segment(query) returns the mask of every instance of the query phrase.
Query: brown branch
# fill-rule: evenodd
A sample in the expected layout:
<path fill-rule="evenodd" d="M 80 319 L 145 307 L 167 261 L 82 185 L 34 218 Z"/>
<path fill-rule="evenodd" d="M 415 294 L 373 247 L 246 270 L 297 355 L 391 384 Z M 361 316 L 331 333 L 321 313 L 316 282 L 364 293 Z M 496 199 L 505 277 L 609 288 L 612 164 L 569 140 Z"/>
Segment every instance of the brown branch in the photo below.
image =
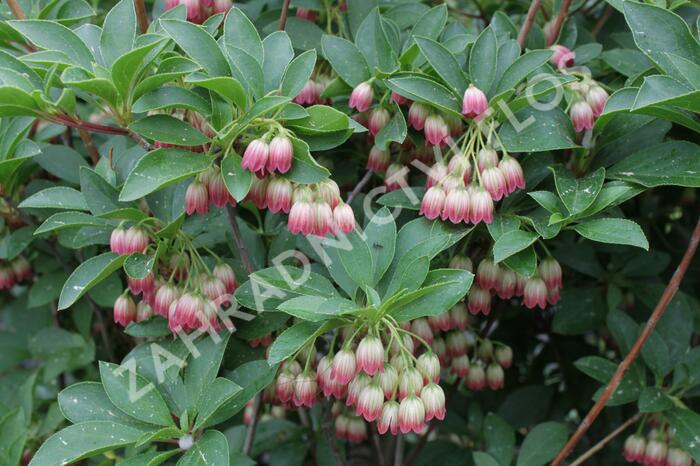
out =
<path fill-rule="evenodd" d="M 568 15 L 569 9 L 572 3 L 572 0 L 563 0 L 559 13 L 547 36 L 546 41 L 547 45 L 552 45 L 556 41 L 559 36 L 562 27 Z"/>
<path fill-rule="evenodd" d="M 603 13 L 600 17 L 591 31 L 592 36 L 595 38 L 600 32 L 608 20 L 612 15 L 613 9 L 609 4 L 605 9 Z"/>
<path fill-rule="evenodd" d="M 630 426 L 642 418 L 643 413 L 638 413 L 626 421 L 583 454 L 573 461 L 570 466 L 579 466 L 581 465 L 604 447 L 609 442 L 624 431 Z"/>
<path fill-rule="evenodd" d="M 518 42 L 521 48 L 524 48 L 535 17 L 539 8 L 540 8 L 541 0 L 532 0 L 525 19 L 521 28 L 518 35 Z"/>
<path fill-rule="evenodd" d="M 22 20 L 26 19 L 26 16 L 22 9 L 17 0 L 7 0 L 8 5 L 13 14 L 17 19 Z"/>
<path fill-rule="evenodd" d="M 78 132 L 81 139 L 90 157 L 94 166 L 99 162 L 100 158 L 99 152 L 93 140 L 88 131 L 82 128 L 78 128 Z"/>
<path fill-rule="evenodd" d="M 262 397 L 261 393 L 257 393 L 254 398 L 253 405 L 253 412 L 251 416 L 250 423 L 247 430 L 242 452 L 246 455 L 250 455 L 254 442 L 255 433 L 258 420 L 262 404 Z"/>
<path fill-rule="evenodd" d="M 654 310 L 648 320 L 642 332 L 639 336 L 628 354 L 617 368 L 613 376 L 600 397 L 580 424 L 576 431 L 551 464 L 551 466 L 559 466 L 575 447 L 604 408 L 606 404 L 619 385 L 625 373 L 639 355 L 651 333 L 677 291 L 695 253 L 700 241 L 700 219 L 699 219 L 692 234 L 691 238 L 682 259 L 670 280 Z"/>
<path fill-rule="evenodd" d="M 286 26 L 286 22 L 287 20 L 290 3 L 290 0 L 284 0 L 279 20 L 279 29 L 280 31 L 284 31 Z"/>
<path fill-rule="evenodd" d="M 357 184 L 351 193 L 347 197 L 346 203 L 350 204 L 356 196 L 366 185 L 370 181 L 373 172 L 370 170 L 368 170 L 363 177 Z"/>
<path fill-rule="evenodd" d="M 149 23 L 146 9 L 144 0 L 135 0 L 134 2 L 135 6 L 135 10 L 140 30 L 142 34 L 147 32 Z"/>

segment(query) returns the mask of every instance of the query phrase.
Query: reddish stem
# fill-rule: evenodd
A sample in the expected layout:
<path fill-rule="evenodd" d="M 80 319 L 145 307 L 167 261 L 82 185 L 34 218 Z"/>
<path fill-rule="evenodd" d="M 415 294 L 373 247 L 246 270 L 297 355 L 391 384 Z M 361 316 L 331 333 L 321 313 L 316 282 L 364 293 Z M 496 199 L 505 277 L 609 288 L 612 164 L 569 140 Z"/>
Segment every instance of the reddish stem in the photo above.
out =
<path fill-rule="evenodd" d="M 573 435 L 559 453 L 550 466 L 559 466 L 578 443 L 602 411 L 608 401 L 619 385 L 625 373 L 639 355 L 642 348 L 659 320 L 677 291 L 695 253 L 700 241 L 700 218 L 696 225 L 686 250 L 681 261 L 670 280 L 654 310 L 641 333 L 628 354 L 617 368 L 613 376 L 600 397 L 585 417 Z"/>
<path fill-rule="evenodd" d="M 148 23 L 148 18 L 145 6 L 144 0 L 135 0 L 134 5 L 135 3 L 135 10 L 140 30 L 142 34 L 147 32 L 149 21 Z"/>
<path fill-rule="evenodd" d="M 569 10 L 573 0 L 564 0 L 558 15 L 556 18 L 554 23 L 547 36 L 547 45 L 552 45 L 556 41 L 559 36 L 562 26 L 568 15 Z"/>
<path fill-rule="evenodd" d="M 288 18 L 288 12 L 290 4 L 290 0 L 284 0 L 279 20 L 279 29 L 280 31 L 284 31 L 286 26 L 287 16 Z"/>
<path fill-rule="evenodd" d="M 526 43 L 527 37 L 531 29 L 534 19 L 541 4 L 541 0 L 533 0 L 528 10 L 527 15 L 518 35 L 518 42 L 521 48 L 524 48 Z"/>

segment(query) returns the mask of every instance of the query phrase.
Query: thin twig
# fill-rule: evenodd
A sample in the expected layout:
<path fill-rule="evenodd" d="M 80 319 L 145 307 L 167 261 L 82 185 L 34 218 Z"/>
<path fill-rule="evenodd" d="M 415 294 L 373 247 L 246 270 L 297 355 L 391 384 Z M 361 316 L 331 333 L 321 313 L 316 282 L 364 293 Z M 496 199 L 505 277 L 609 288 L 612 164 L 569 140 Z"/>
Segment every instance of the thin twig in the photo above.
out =
<path fill-rule="evenodd" d="M 613 12 L 613 8 L 608 4 L 603 13 L 600 17 L 591 31 L 592 36 L 595 38 L 600 32 L 608 20 L 611 16 Z"/>
<path fill-rule="evenodd" d="M 134 5 L 135 3 L 135 10 L 140 30 L 142 34 L 147 32 L 149 23 L 146 9 L 144 0 L 135 0 Z"/>
<path fill-rule="evenodd" d="M 600 450 L 608 443 L 618 435 L 624 431 L 630 426 L 643 417 L 643 413 L 638 413 L 626 421 L 583 454 L 573 461 L 570 466 L 579 466 L 589 459 Z"/>
<path fill-rule="evenodd" d="M 379 435 L 375 429 L 370 428 L 371 432 L 371 435 L 375 452 L 377 459 L 377 466 L 385 466 L 385 461 L 382 449 Z"/>
<path fill-rule="evenodd" d="M 22 20 L 26 19 L 26 16 L 23 11 L 17 0 L 7 0 L 8 5 L 13 14 L 17 19 Z"/>
<path fill-rule="evenodd" d="M 403 466 L 410 466 L 417 458 L 425 446 L 427 442 L 430 435 L 437 426 L 437 421 L 436 423 L 434 419 L 430 424 L 427 431 L 421 436 L 418 442 L 406 459 L 406 460 Z"/>
<path fill-rule="evenodd" d="M 547 36 L 547 45 L 552 45 L 556 41 L 559 36 L 562 27 L 568 15 L 572 0 L 563 0 L 559 13 Z"/>
<path fill-rule="evenodd" d="M 357 184 L 351 193 L 347 197 L 346 203 L 350 204 L 356 196 L 366 185 L 370 181 L 373 172 L 370 170 L 368 170 L 363 177 Z"/>
<path fill-rule="evenodd" d="M 99 152 L 93 140 L 88 131 L 82 128 L 78 128 L 78 132 L 81 139 L 90 157 L 94 166 L 99 162 L 100 158 Z"/>
<path fill-rule="evenodd" d="M 618 366 L 613 376 L 600 397 L 585 417 L 574 434 L 565 445 L 551 464 L 551 466 L 559 466 L 575 447 L 604 408 L 606 404 L 619 385 L 625 373 L 639 355 L 642 348 L 659 320 L 676 293 L 683 278 L 697 249 L 700 238 L 700 218 L 696 225 L 686 250 L 681 261 L 670 280 L 654 310 L 648 320 L 642 332 L 639 336 L 628 354 Z"/>
<path fill-rule="evenodd" d="M 237 207 L 229 204 L 227 207 L 227 211 L 229 216 L 229 220 L 235 245 L 238 251 L 245 269 L 248 274 L 252 274 L 254 270 L 246 248 L 243 242 L 239 226 L 237 222 Z"/>
<path fill-rule="evenodd" d="M 532 0 L 525 19 L 521 28 L 518 35 L 518 42 L 521 48 L 524 48 L 535 17 L 539 8 L 540 8 L 541 0 Z"/>
<path fill-rule="evenodd" d="M 243 449 L 243 453 L 246 455 L 250 455 L 254 442 L 255 433 L 261 407 L 262 403 L 261 402 L 262 397 L 261 393 L 257 393 L 254 398 L 253 405 L 253 411 L 248 428 L 244 442 Z"/>
<path fill-rule="evenodd" d="M 396 438 L 395 450 L 394 461 L 394 466 L 403 466 L 404 441 L 404 437 L 402 434 L 398 434 Z"/>
<path fill-rule="evenodd" d="M 284 0 L 279 20 L 279 29 L 280 31 L 284 31 L 286 26 L 286 22 L 287 20 L 290 3 L 290 0 Z"/>

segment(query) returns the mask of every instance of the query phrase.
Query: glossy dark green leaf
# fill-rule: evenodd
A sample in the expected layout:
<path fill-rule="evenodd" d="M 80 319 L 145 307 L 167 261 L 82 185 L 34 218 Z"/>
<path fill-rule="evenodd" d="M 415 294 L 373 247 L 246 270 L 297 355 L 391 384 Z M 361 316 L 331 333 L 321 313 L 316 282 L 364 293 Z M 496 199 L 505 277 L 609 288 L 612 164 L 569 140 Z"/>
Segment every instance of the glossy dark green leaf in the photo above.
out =
<path fill-rule="evenodd" d="M 521 230 L 513 230 L 504 234 L 497 239 L 493 247 L 494 261 L 498 263 L 525 249 L 534 243 L 540 236 L 532 232 Z"/>
<path fill-rule="evenodd" d="M 77 423 L 90 421 L 113 421 L 125 425 L 134 425 L 141 428 L 143 425 L 116 408 L 109 399 L 101 383 L 95 382 L 80 382 L 70 386 L 63 390 L 58 394 L 58 402 L 62 413 L 67 419 L 73 423 Z"/>
<path fill-rule="evenodd" d="M 610 168 L 608 172 L 608 177 L 632 182 L 648 187 L 671 185 L 690 187 L 700 187 L 700 146 L 686 141 L 669 141 L 646 148 L 627 157 Z"/>
<path fill-rule="evenodd" d="M 132 47 L 137 33 L 136 14 L 133 0 L 120 0 L 108 13 L 105 18 L 100 39 L 100 51 L 104 59 L 107 66 L 111 66 L 117 58 L 130 51 Z"/>
<path fill-rule="evenodd" d="M 288 64 L 294 56 L 294 51 L 290 39 L 286 32 L 282 31 L 276 31 L 265 38 L 262 42 L 264 50 L 263 70 L 263 74 L 265 78 L 265 84 L 264 88 L 265 92 L 269 92 L 278 89 L 285 70 Z"/>
<path fill-rule="evenodd" d="M 296 97 L 306 84 L 313 72 L 316 61 L 316 50 L 310 50 L 301 54 L 289 63 L 285 71 L 281 84 L 281 94 L 292 97 Z"/>
<path fill-rule="evenodd" d="M 120 193 L 120 201 L 127 201 L 135 200 L 179 181 L 193 176 L 209 167 L 213 161 L 204 154 L 191 152 L 182 149 L 168 148 L 161 148 L 150 152 L 140 159 L 129 174 Z"/>
<path fill-rule="evenodd" d="M 377 71 L 390 72 L 394 70 L 398 65 L 398 61 L 394 51 L 389 42 L 380 13 L 378 8 L 374 8 L 366 17 L 359 27 L 355 38 L 355 42 L 367 61 L 371 69 L 376 73 Z"/>
<path fill-rule="evenodd" d="M 469 76 L 473 84 L 478 88 L 485 92 L 490 89 L 496 75 L 497 57 L 498 49 L 496 36 L 492 28 L 488 27 L 481 32 L 481 33 L 472 47 L 469 60 Z"/>
<path fill-rule="evenodd" d="M 224 24 L 224 32 L 223 41 L 228 46 L 235 47 L 247 51 L 262 67 L 264 53 L 263 44 L 255 27 L 242 11 L 238 7 L 233 7 L 228 11 Z"/>
<path fill-rule="evenodd" d="M 82 210 L 87 211 L 88 207 L 81 192 L 72 188 L 60 187 L 47 188 L 32 195 L 21 202 L 18 207 L 23 208 L 46 208 L 70 210 Z"/>
<path fill-rule="evenodd" d="M 135 121 L 128 126 L 130 130 L 150 140 L 182 146 L 198 146 L 209 142 L 209 138 L 187 123 L 169 115 L 151 115 Z"/>
<path fill-rule="evenodd" d="M 363 82 L 368 80 L 371 76 L 370 70 L 364 57 L 356 45 L 351 42 L 339 37 L 331 35 L 324 35 L 321 42 L 324 57 L 328 60 L 334 70 L 340 77 L 344 81 L 348 84 L 353 87 Z"/>
<path fill-rule="evenodd" d="M 573 227 L 575 231 L 585 238 L 595 241 L 606 243 L 627 245 L 639 247 L 648 251 L 649 246 L 648 241 L 642 230 L 637 223 L 626 219 L 614 218 L 600 218 L 586 221 L 578 224 Z"/>
<path fill-rule="evenodd" d="M 113 222 L 81 212 L 62 212 L 53 215 L 47 219 L 34 231 L 34 235 L 38 235 L 54 231 L 71 228 L 76 228 L 85 226 L 102 227 L 113 225 Z"/>
<path fill-rule="evenodd" d="M 500 80 L 496 89 L 496 95 L 516 86 L 519 83 L 548 61 L 552 53 L 550 50 L 537 50 L 527 52 L 518 58 L 505 70 Z"/>
<path fill-rule="evenodd" d="M 423 102 L 454 115 L 461 116 L 461 99 L 448 89 L 437 82 L 423 75 L 412 74 L 410 75 L 400 75 L 390 78 L 386 81 L 387 86 L 401 95 L 412 100 Z"/>
<path fill-rule="evenodd" d="M 564 149 L 576 147 L 573 130 L 569 117 L 557 108 L 546 111 L 541 111 L 528 107 L 512 115 L 499 131 L 499 137 L 509 152 L 535 152 Z"/>
<path fill-rule="evenodd" d="M 108 252 L 90 258 L 81 263 L 72 273 L 64 285 L 59 299 L 58 306 L 59 310 L 67 309 L 71 306 L 87 292 L 93 287 L 110 275 L 122 266 L 127 256 L 119 256 L 112 252 Z"/>
<path fill-rule="evenodd" d="M 211 112 L 211 107 L 209 103 L 197 94 L 190 90 L 173 86 L 167 86 L 155 90 L 148 93 L 139 98 L 133 105 L 133 111 L 136 113 L 144 113 L 152 110 L 173 109 L 182 108 L 192 110 L 208 116 Z"/>
<path fill-rule="evenodd" d="M 688 409 L 680 408 L 676 408 L 663 414 L 675 431 L 675 439 L 682 447 L 686 451 L 692 456 L 695 461 L 700 461 L 700 445 L 697 440 L 700 435 L 700 415 Z"/>
<path fill-rule="evenodd" d="M 571 215 L 577 214 L 583 211 L 592 205 L 602 188 L 605 176 L 605 168 L 601 168 L 578 179 L 567 169 L 561 165 L 556 165 L 551 168 L 554 175 L 555 184 L 559 196 Z"/>
<path fill-rule="evenodd" d="M 314 338 L 328 330 L 327 324 L 322 322 L 312 322 L 305 321 L 296 324 L 286 330 L 279 335 L 270 347 L 267 360 L 270 365 L 276 364 L 285 360 L 291 356 Z"/>
<path fill-rule="evenodd" d="M 227 61 L 213 37 L 203 28 L 190 22 L 173 19 L 161 19 L 159 22 L 168 34 L 194 61 L 198 63 L 212 76 L 229 76 L 230 70 Z"/>
<path fill-rule="evenodd" d="M 568 438 L 568 431 L 565 424 L 554 422 L 545 422 L 534 427 L 527 435 L 522 445 L 517 458 L 516 466 L 541 466 L 553 459 L 566 442 Z"/>
<path fill-rule="evenodd" d="M 462 96 L 468 85 L 468 82 L 462 71 L 461 67 L 454 55 L 443 45 L 431 39 L 424 37 L 415 37 L 415 41 L 426 59 L 442 79 L 456 94 Z"/>
<path fill-rule="evenodd" d="M 92 70 L 95 59 L 86 44 L 70 29 L 56 22 L 45 20 L 30 20 L 14 21 L 8 21 L 8 24 L 17 30 L 37 47 L 48 50 L 55 50 L 63 53 L 69 59 L 72 64 L 83 67 L 87 70 Z"/>
<path fill-rule="evenodd" d="M 253 174 L 249 171 L 242 168 L 241 165 L 242 158 L 235 152 L 231 152 L 221 163 L 221 174 L 225 184 L 230 194 L 237 202 L 241 202 L 249 192 L 253 179 Z"/>
<path fill-rule="evenodd" d="M 230 77 L 211 77 L 201 74 L 194 74 L 187 77 L 185 81 L 193 84 L 213 91 L 220 95 L 225 99 L 233 104 L 240 109 L 245 109 L 247 106 L 248 97 L 241 83 L 235 79 Z"/>

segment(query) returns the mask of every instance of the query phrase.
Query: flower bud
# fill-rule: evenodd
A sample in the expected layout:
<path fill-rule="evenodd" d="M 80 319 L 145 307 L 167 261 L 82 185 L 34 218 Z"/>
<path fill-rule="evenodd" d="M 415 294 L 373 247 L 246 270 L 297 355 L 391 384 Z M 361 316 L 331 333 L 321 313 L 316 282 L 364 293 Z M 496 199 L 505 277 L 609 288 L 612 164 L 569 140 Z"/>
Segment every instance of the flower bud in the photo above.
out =
<path fill-rule="evenodd" d="M 220 13 L 225 14 L 229 11 L 232 6 L 232 1 L 230 0 L 213 0 L 213 12 L 214 14 L 218 14 Z"/>
<path fill-rule="evenodd" d="M 498 168 L 503 175 L 506 181 L 507 193 L 509 194 L 513 192 L 517 189 L 525 189 L 526 184 L 523 171 L 521 166 L 516 159 L 507 155 L 498 163 Z"/>
<path fill-rule="evenodd" d="M 560 264 L 554 258 L 550 256 L 540 262 L 538 269 L 539 274 L 548 289 L 558 288 L 562 287 L 562 270 Z"/>
<path fill-rule="evenodd" d="M 407 105 L 412 102 L 410 100 L 394 91 L 392 91 L 391 96 L 391 101 L 396 103 L 398 105 Z"/>
<path fill-rule="evenodd" d="M 419 102 L 413 102 L 409 108 L 408 117 L 408 124 L 418 131 L 423 130 L 430 111 L 429 107 Z"/>
<path fill-rule="evenodd" d="M 476 364 L 471 367 L 467 377 L 466 383 L 468 388 L 473 391 L 480 391 L 484 389 L 486 385 L 486 378 L 485 371 L 482 364 Z"/>
<path fill-rule="evenodd" d="M 356 416 L 362 416 L 369 422 L 376 420 L 381 414 L 384 401 L 384 394 L 382 389 L 376 382 L 372 382 L 361 390 L 357 400 L 356 409 Z"/>
<path fill-rule="evenodd" d="M 427 190 L 421 202 L 420 213 L 430 220 L 433 220 L 439 217 L 445 205 L 446 196 L 444 190 L 439 186 L 433 186 Z"/>
<path fill-rule="evenodd" d="M 350 349 L 341 349 L 333 358 L 331 366 L 331 370 L 330 374 L 332 379 L 341 384 L 347 384 L 355 377 L 356 371 L 356 360 L 355 355 Z"/>
<path fill-rule="evenodd" d="M 423 403 L 425 410 L 425 421 L 429 421 L 436 417 L 439 420 L 444 420 L 446 411 L 445 404 L 445 396 L 441 387 L 435 383 L 431 383 L 422 388 L 420 397 Z"/>
<path fill-rule="evenodd" d="M 431 166 L 427 174 L 426 188 L 430 188 L 439 184 L 443 181 L 448 174 L 448 168 L 443 162 L 437 162 Z"/>
<path fill-rule="evenodd" d="M 484 259 L 478 264 L 476 275 L 476 282 L 479 287 L 485 290 L 495 289 L 499 282 L 500 266 L 489 259 Z"/>
<path fill-rule="evenodd" d="M 377 420 L 377 429 L 379 434 L 384 434 L 390 431 L 392 435 L 397 435 L 399 431 L 399 403 L 393 400 L 391 400 L 384 403 L 380 417 Z"/>
<path fill-rule="evenodd" d="M 292 398 L 293 403 L 298 407 L 312 407 L 315 403 L 318 386 L 316 380 L 316 374 L 312 371 L 306 371 L 297 376 L 294 383 L 294 392 Z"/>
<path fill-rule="evenodd" d="M 388 123 L 390 119 L 390 115 L 388 111 L 384 108 L 379 107 L 372 110 L 370 113 L 368 120 L 368 129 L 370 133 L 374 136 Z"/>
<path fill-rule="evenodd" d="M 12 270 L 12 273 L 17 281 L 21 282 L 32 277 L 32 269 L 31 265 L 27 259 L 23 256 L 19 256 L 14 259 L 10 265 Z"/>
<path fill-rule="evenodd" d="M 463 332 L 459 331 L 454 331 L 447 334 L 446 339 L 447 352 L 450 356 L 455 357 L 463 355 L 468 352 L 469 344 L 468 340 L 466 336 Z"/>
<path fill-rule="evenodd" d="M 440 379 L 440 362 L 437 356 L 431 352 L 427 352 L 419 356 L 416 363 L 416 368 L 423 377 L 423 382 L 426 383 L 431 382 L 438 383 Z"/>
<path fill-rule="evenodd" d="M 293 100 L 297 104 L 306 106 L 316 104 L 319 99 L 319 90 L 317 84 L 313 80 L 309 79 L 299 93 Z"/>
<path fill-rule="evenodd" d="M 349 204 L 339 203 L 333 210 L 334 226 L 336 230 L 346 234 L 351 233 L 355 228 L 355 218 L 354 213 Z"/>
<path fill-rule="evenodd" d="M 262 139 L 255 139 L 248 144 L 244 153 L 241 164 L 242 168 L 247 169 L 252 172 L 258 173 L 262 173 L 268 162 L 270 149 L 266 141 Z"/>
<path fill-rule="evenodd" d="M 542 309 L 545 309 L 547 305 L 547 289 L 543 280 L 538 277 L 533 277 L 526 280 L 523 298 L 523 303 L 527 308 L 531 309 L 538 306 Z"/>
<path fill-rule="evenodd" d="M 443 221 L 448 219 L 453 223 L 457 224 L 461 222 L 468 222 L 470 218 L 470 214 L 471 202 L 469 194 L 467 190 L 461 187 L 458 188 L 449 190 L 449 191 L 445 199 L 444 207 L 441 216 Z"/>
<path fill-rule="evenodd" d="M 210 202 L 219 208 L 223 207 L 229 202 L 234 206 L 236 202 L 230 194 L 227 188 L 219 169 L 217 169 L 208 179 L 206 184 Z"/>
<path fill-rule="evenodd" d="M 470 313 L 474 315 L 481 313 L 485 315 L 489 315 L 491 308 L 491 296 L 490 292 L 481 288 L 477 285 L 472 285 L 468 297 L 468 308 Z"/>
<path fill-rule="evenodd" d="M 587 130 L 591 130 L 594 125 L 594 115 L 591 106 L 586 101 L 580 100 L 572 104 L 570 111 L 570 117 L 575 129 L 577 133 Z"/>
<path fill-rule="evenodd" d="M 442 117 L 437 114 L 432 114 L 425 120 L 424 131 L 427 142 L 431 145 L 438 146 L 443 145 L 449 133 L 447 125 Z"/>
<path fill-rule="evenodd" d="M 251 186 L 246 198 L 254 203 L 258 209 L 265 209 L 267 206 L 267 191 L 269 184 L 269 178 L 260 178 L 254 177 Z"/>
<path fill-rule="evenodd" d="M 464 354 L 453 358 L 451 362 L 450 369 L 453 374 L 460 378 L 465 378 L 469 374 L 470 368 L 470 360 L 468 354 Z"/>
<path fill-rule="evenodd" d="M 367 81 L 361 83 L 354 88 L 350 96 L 348 104 L 350 108 L 354 108 L 359 112 L 364 112 L 368 110 L 372 102 L 373 96 L 373 90 L 371 84 Z"/>
<path fill-rule="evenodd" d="M 142 278 L 137 278 L 127 277 L 128 286 L 132 294 L 137 295 L 143 292 L 145 294 L 150 294 L 154 291 L 155 287 L 155 282 L 153 273 L 152 272 Z"/>
<path fill-rule="evenodd" d="M 371 376 L 384 369 L 384 348 L 381 341 L 378 337 L 370 335 L 366 335 L 360 342 L 357 348 L 356 355 L 357 367 L 357 371 L 363 371 Z"/>
<path fill-rule="evenodd" d="M 480 173 L 486 169 L 498 166 L 499 162 L 499 158 L 497 152 L 491 148 L 483 148 L 478 151 L 477 157 L 477 166 Z"/>
<path fill-rule="evenodd" d="M 363 372 L 357 373 L 348 386 L 348 391 L 346 399 L 346 406 L 352 406 L 356 403 L 361 392 L 365 387 L 371 383 L 371 379 L 368 375 Z"/>
<path fill-rule="evenodd" d="M 293 147 L 289 137 L 282 135 L 278 135 L 271 140 L 269 147 L 269 156 L 266 167 L 268 172 L 272 172 L 277 171 L 281 173 L 285 173 L 289 171 L 292 165 L 293 155 Z"/>
<path fill-rule="evenodd" d="M 475 224 L 482 222 L 489 224 L 493 223 L 494 209 L 493 199 L 490 194 L 482 188 L 475 189 L 470 197 L 471 204 L 470 205 L 470 221 Z"/>
<path fill-rule="evenodd" d="M 349 419 L 347 434 L 347 440 L 354 443 L 361 443 L 367 439 L 367 431 L 365 422 L 359 417 L 355 417 Z"/>
<path fill-rule="evenodd" d="M 483 339 L 479 344 L 477 350 L 477 355 L 479 359 L 483 362 L 490 362 L 493 356 L 493 343 L 488 339 Z"/>
<path fill-rule="evenodd" d="M 414 319 L 411 323 L 411 331 L 420 338 L 424 340 L 429 344 L 431 344 L 434 338 L 432 331 L 428 323 L 427 319 L 423 318 Z"/>
<path fill-rule="evenodd" d="M 334 424 L 336 437 L 343 440 L 348 440 L 348 429 L 350 420 L 346 415 L 340 414 L 335 420 Z"/>
<path fill-rule="evenodd" d="M 293 188 L 291 182 L 285 178 L 279 177 L 273 177 L 269 183 L 266 194 L 266 201 L 267 207 L 272 213 L 280 212 L 289 213 L 292 205 Z"/>
<path fill-rule="evenodd" d="M 317 18 L 317 12 L 313 10 L 301 7 L 297 7 L 295 14 L 297 18 L 307 21 L 311 22 L 315 22 Z"/>
<path fill-rule="evenodd" d="M 446 331 L 450 330 L 453 326 L 451 315 L 449 311 L 434 315 L 428 316 L 427 320 L 429 325 L 433 332 L 441 331 Z"/>
<path fill-rule="evenodd" d="M 501 268 L 500 270 L 498 283 L 496 287 L 496 291 L 499 297 L 500 298 L 506 300 L 512 298 L 515 294 L 517 282 L 517 278 L 516 273 L 506 268 Z"/>
<path fill-rule="evenodd" d="M 681 449 L 677 448 L 669 448 L 667 456 L 665 466 L 692 466 L 693 462 L 692 458 L 688 453 Z"/>
<path fill-rule="evenodd" d="M 664 466 L 668 448 L 666 444 L 662 441 L 654 439 L 648 441 L 645 451 L 643 462 L 645 465 L 654 466 Z"/>
<path fill-rule="evenodd" d="M 391 364 L 385 364 L 383 372 L 379 372 L 377 375 L 379 385 L 382 389 L 386 399 L 392 399 L 398 386 L 399 377 L 398 372 Z"/>
<path fill-rule="evenodd" d="M 194 180 L 187 188 L 185 196 L 185 210 L 188 215 L 191 215 L 196 212 L 201 215 L 206 214 L 209 208 L 208 206 L 209 202 L 208 193 L 206 186 L 198 180 Z"/>
<path fill-rule="evenodd" d="M 503 388 L 504 384 L 504 373 L 503 369 L 500 365 L 496 364 L 491 364 L 487 367 L 486 374 L 486 378 L 488 386 L 492 390 L 497 390 Z"/>
<path fill-rule="evenodd" d="M 114 322 L 126 327 L 130 323 L 136 320 L 137 314 L 136 304 L 134 302 L 127 294 L 121 294 L 115 301 L 113 309 L 113 314 Z"/>
<path fill-rule="evenodd" d="M 555 44 L 549 48 L 554 51 L 550 59 L 550 63 L 560 69 L 572 67 L 575 63 L 575 53 L 563 45 Z"/>
<path fill-rule="evenodd" d="M 641 435 L 634 434 L 627 437 L 624 444 L 623 455 L 626 461 L 631 462 L 638 462 L 640 463 L 644 460 L 646 444 L 646 440 Z"/>
<path fill-rule="evenodd" d="M 288 224 L 289 231 L 293 234 L 297 234 L 301 233 L 306 237 L 316 230 L 316 208 L 312 203 L 305 201 L 299 201 L 293 203 L 289 213 Z"/>
<path fill-rule="evenodd" d="M 367 169 L 377 173 L 385 172 L 389 166 L 390 160 L 390 154 L 388 150 L 383 150 L 376 146 L 373 146 L 370 151 L 367 164 Z"/>
<path fill-rule="evenodd" d="M 137 252 L 143 252 L 150 241 L 148 234 L 141 226 L 132 226 L 126 231 L 124 239 L 125 247 L 122 254 L 129 254 Z"/>
<path fill-rule="evenodd" d="M 586 95 L 586 101 L 591 108 L 595 117 L 599 116 L 603 113 L 605 105 L 609 97 L 608 93 L 600 86 L 594 84 L 588 91 Z"/>
<path fill-rule="evenodd" d="M 491 196 L 494 201 L 498 201 L 507 195 L 507 184 L 504 174 L 496 167 L 483 169 L 481 180 L 482 178 L 483 185 L 486 190 Z"/>
<path fill-rule="evenodd" d="M 412 367 L 407 367 L 401 373 L 399 379 L 399 399 L 401 400 L 408 396 L 414 395 L 418 395 L 423 386 L 423 378 L 416 368 Z"/>
<path fill-rule="evenodd" d="M 315 202 L 313 206 L 315 210 L 315 217 L 313 234 L 323 237 L 333 232 L 334 224 L 333 213 L 330 205 L 325 202 Z"/>
<path fill-rule="evenodd" d="M 425 408 L 422 400 L 414 395 L 412 395 L 405 398 L 400 402 L 398 415 L 399 417 L 399 429 L 404 434 L 412 431 L 416 433 L 421 433 L 425 426 Z"/>
<path fill-rule="evenodd" d="M 509 346 L 503 345 L 498 345 L 494 351 L 494 358 L 497 363 L 502 367 L 508 369 L 512 364 L 513 354 L 512 350 Z"/>
<path fill-rule="evenodd" d="M 179 295 L 178 289 L 174 285 L 168 284 L 164 284 L 158 288 L 156 293 L 153 307 L 155 312 L 160 315 L 167 318 L 169 309 L 172 303 L 178 299 Z"/>
<path fill-rule="evenodd" d="M 318 184 L 318 198 L 322 200 L 330 205 L 333 210 L 342 200 L 340 193 L 340 189 L 335 181 L 329 179 Z"/>
<path fill-rule="evenodd" d="M 473 271 L 473 265 L 471 259 L 468 257 L 460 255 L 456 255 L 449 261 L 449 268 L 465 270 L 471 272 Z"/>
<path fill-rule="evenodd" d="M 460 330 L 465 330 L 468 326 L 468 316 L 466 304 L 464 302 L 460 301 L 453 306 L 449 312 L 452 326 L 457 328 Z"/>
<path fill-rule="evenodd" d="M 488 110 L 488 101 L 484 92 L 472 84 L 471 83 L 465 92 L 463 98 L 462 114 L 468 118 L 475 118 L 480 116 Z"/>

